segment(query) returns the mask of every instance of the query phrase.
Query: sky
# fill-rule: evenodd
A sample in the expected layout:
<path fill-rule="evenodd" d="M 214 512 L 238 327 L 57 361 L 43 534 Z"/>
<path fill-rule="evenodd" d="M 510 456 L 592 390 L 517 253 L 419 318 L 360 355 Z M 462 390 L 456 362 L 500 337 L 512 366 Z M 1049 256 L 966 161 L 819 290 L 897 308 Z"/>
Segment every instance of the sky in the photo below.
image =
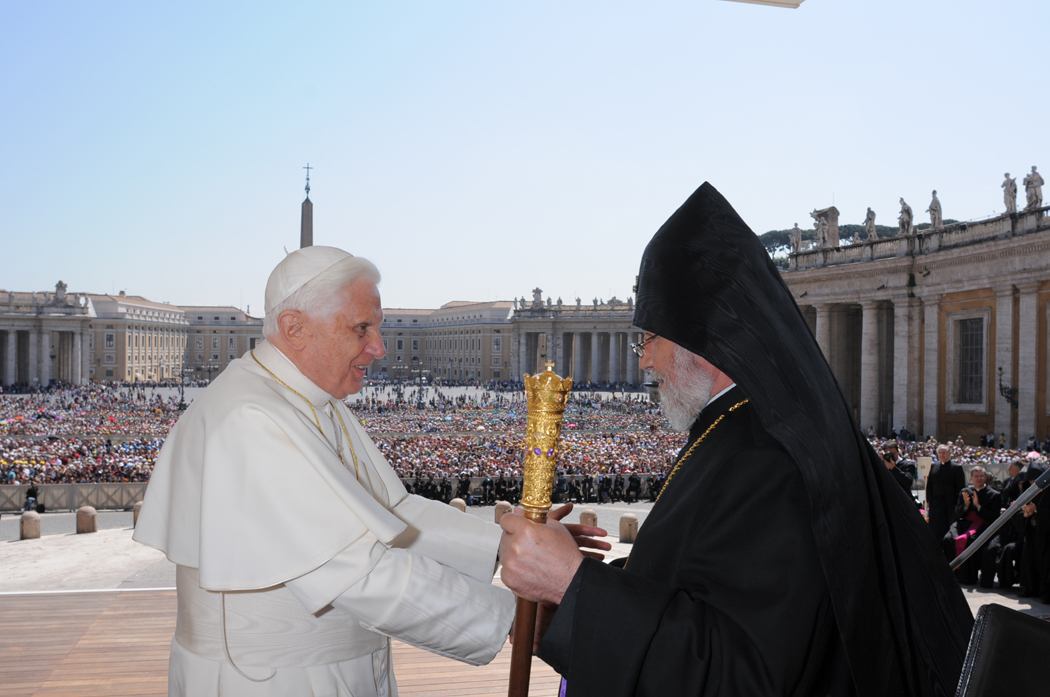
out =
<path fill-rule="evenodd" d="M 716 185 L 757 233 L 811 224 L 810 210 L 836 205 L 843 223 L 860 223 L 871 205 L 880 224 L 895 225 L 902 196 L 923 223 L 932 188 L 938 191 L 946 219 L 973 220 L 1001 213 L 1003 172 L 1021 179 L 1033 164 L 1050 173 L 1046 40 L 1050 6 L 1045 0 L 807 0 L 796 10 L 713 0 L 473 2 L 463 0 L 379 2 L 177 2 L 0 2 L 0 290 L 50 290 L 61 278 L 72 292 L 125 292 L 165 303 L 234 305 L 261 317 L 266 277 L 285 252 L 297 248 L 305 163 L 310 162 L 315 243 L 338 246 L 377 263 L 385 307 L 429 308 L 451 301 L 529 298 L 534 287 L 565 301 L 630 296 L 641 253 L 654 232 L 703 180 Z"/>

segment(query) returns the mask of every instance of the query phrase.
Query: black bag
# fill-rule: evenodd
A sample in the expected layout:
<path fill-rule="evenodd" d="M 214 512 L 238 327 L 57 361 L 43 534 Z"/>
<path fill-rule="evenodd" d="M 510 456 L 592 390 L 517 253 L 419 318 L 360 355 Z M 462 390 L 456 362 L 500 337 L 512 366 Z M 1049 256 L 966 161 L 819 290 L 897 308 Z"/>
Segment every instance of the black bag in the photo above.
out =
<path fill-rule="evenodd" d="M 1050 655 L 1050 623 L 1000 605 L 990 604 L 979 608 L 964 662 L 956 697 L 1012 697 L 1047 694 L 1048 677 L 1039 667 L 1039 661 Z"/>
<path fill-rule="evenodd" d="M 42 503 L 37 503 L 35 509 L 37 513 L 43 514 L 45 511 L 45 505 Z"/>

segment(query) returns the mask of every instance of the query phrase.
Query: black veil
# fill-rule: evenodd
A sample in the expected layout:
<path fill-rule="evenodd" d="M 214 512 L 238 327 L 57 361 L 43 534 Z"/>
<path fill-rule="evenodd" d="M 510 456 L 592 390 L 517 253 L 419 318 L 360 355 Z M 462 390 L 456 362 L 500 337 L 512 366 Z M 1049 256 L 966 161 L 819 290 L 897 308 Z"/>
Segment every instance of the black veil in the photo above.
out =
<path fill-rule="evenodd" d="M 850 667 L 859 695 L 880 695 L 902 682 L 911 695 L 954 695 L 973 619 L 955 579 L 914 504 L 901 490 L 855 425 L 844 397 L 802 314 L 758 238 L 714 187 L 706 182 L 664 223 L 645 249 L 639 274 L 634 324 L 704 357 L 734 380 L 750 398 L 763 427 L 793 456 L 808 492 L 812 528 Z"/>

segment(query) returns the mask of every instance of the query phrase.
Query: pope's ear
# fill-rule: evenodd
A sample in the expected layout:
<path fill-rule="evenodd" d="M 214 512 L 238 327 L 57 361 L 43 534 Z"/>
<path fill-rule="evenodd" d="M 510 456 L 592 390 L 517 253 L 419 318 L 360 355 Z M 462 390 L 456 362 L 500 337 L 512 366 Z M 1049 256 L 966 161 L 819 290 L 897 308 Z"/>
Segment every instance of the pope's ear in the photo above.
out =
<path fill-rule="evenodd" d="M 296 349 L 301 349 L 306 342 L 305 314 L 298 310 L 285 310 L 279 316 L 277 321 L 279 333 L 287 344 Z"/>

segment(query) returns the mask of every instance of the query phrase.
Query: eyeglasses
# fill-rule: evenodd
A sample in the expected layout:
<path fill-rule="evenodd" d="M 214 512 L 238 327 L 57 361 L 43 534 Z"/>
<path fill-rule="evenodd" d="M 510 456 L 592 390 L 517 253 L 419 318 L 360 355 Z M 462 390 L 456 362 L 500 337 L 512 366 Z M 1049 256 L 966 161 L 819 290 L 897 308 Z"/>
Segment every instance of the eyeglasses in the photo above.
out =
<path fill-rule="evenodd" d="M 645 345 L 658 335 L 651 334 L 638 342 L 633 342 L 630 344 L 630 348 L 637 357 L 642 358 L 644 355 Z"/>

